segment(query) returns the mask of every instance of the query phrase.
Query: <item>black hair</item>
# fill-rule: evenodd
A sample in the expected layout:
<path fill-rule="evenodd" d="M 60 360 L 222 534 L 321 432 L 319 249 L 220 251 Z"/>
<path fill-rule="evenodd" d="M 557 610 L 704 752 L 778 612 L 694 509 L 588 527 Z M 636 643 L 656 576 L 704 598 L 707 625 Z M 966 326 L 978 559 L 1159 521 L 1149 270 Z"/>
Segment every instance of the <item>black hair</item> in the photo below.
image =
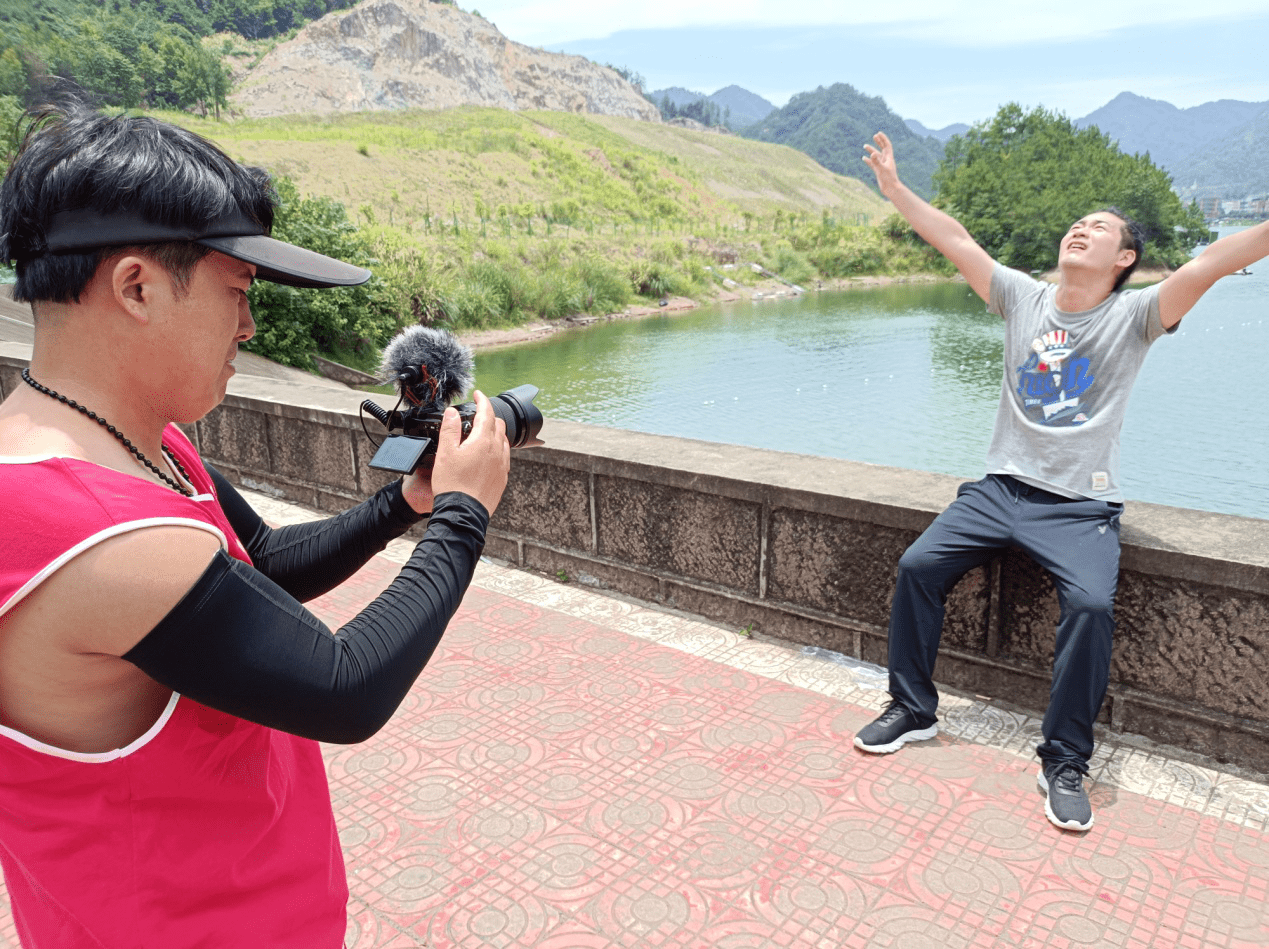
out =
<path fill-rule="evenodd" d="M 1114 215 L 1122 221 L 1120 249 L 1133 249 L 1135 253 L 1133 262 L 1120 272 L 1113 287 L 1113 291 L 1119 291 L 1126 283 L 1141 261 L 1144 248 L 1144 230 L 1137 222 L 1114 205 L 1102 208 L 1090 213 L 1106 213 Z"/>
<path fill-rule="evenodd" d="M 27 126 L 18 154 L 0 186 L 0 261 L 17 263 L 13 299 L 30 302 L 76 302 L 102 262 L 129 250 L 145 254 L 165 268 L 182 293 L 195 266 L 209 249 L 187 242 L 99 248 L 81 252 L 49 254 L 45 234 L 55 213 L 80 207 L 103 213 L 128 209 L 153 222 L 191 229 L 210 219 L 240 211 L 270 232 L 277 199 L 266 171 L 239 165 L 209 141 L 175 125 L 142 116 L 102 114 L 80 102 L 42 107 L 26 115 Z"/>

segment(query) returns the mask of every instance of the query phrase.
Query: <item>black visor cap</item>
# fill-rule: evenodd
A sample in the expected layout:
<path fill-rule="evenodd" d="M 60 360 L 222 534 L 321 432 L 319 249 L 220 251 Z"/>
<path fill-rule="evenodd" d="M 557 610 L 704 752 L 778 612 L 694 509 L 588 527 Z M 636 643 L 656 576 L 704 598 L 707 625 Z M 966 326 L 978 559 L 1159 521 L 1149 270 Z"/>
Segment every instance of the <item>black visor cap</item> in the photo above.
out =
<path fill-rule="evenodd" d="M 132 211 L 100 212 L 88 209 L 77 209 L 55 213 L 45 236 L 50 253 L 80 252 L 104 247 L 179 241 L 196 242 L 231 257 L 256 265 L 256 278 L 295 287 L 324 288 L 361 285 L 371 277 L 370 271 L 267 236 L 262 227 L 239 213 L 231 214 L 191 229 L 150 222 Z"/>

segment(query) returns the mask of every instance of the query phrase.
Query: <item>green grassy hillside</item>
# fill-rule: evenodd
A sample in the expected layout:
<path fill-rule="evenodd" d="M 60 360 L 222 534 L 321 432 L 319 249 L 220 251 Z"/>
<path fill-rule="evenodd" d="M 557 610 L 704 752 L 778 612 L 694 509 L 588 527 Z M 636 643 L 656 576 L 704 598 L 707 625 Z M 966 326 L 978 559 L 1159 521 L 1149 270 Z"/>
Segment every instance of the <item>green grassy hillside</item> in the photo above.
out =
<path fill-rule="evenodd" d="M 540 218 L 567 227 L 599 230 L 639 222 L 666 230 L 714 231 L 723 227 L 744 229 L 747 215 L 759 219 L 798 214 L 820 217 L 823 211 L 854 224 L 880 221 L 888 206 L 859 181 L 831 173 L 802 153 L 783 146 L 628 119 L 468 107 L 450 110 L 365 113 L 325 117 L 284 117 L 216 123 L 177 113 L 167 116 L 216 141 L 235 157 L 291 177 L 302 192 L 330 197 L 345 204 L 353 218 L 403 226 L 425 233 L 436 222 Z"/>
<path fill-rule="evenodd" d="M 829 172 L 802 153 L 781 145 L 621 118 L 464 107 L 458 109 L 219 121 L 173 113 L 164 116 L 217 141 L 232 157 L 279 174 L 283 200 L 275 234 L 371 267 L 376 277 L 362 289 L 312 294 L 258 283 L 251 293 L 261 328 L 249 348 L 284 362 L 306 366 L 311 348 L 351 364 L 372 366 L 379 346 L 398 328 L 414 321 L 466 329 L 621 310 L 637 297 L 652 301 L 674 294 L 706 299 L 720 288 L 757 280 L 747 263 L 759 263 L 794 284 L 860 275 L 938 270 L 943 264 L 892 218 L 879 228 L 890 207 L 861 182 Z"/>

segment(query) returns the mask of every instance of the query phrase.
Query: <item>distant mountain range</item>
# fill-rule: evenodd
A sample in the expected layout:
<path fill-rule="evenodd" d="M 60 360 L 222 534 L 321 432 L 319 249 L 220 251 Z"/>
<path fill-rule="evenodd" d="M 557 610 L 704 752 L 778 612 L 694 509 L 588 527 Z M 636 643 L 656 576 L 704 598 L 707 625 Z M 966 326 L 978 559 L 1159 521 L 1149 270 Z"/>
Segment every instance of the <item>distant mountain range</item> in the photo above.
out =
<path fill-rule="evenodd" d="M 933 193 L 932 176 L 943 153 L 943 143 L 913 131 L 900 116 L 889 109 L 882 98 L 865 96 L 849 85 L 840 83 L 796 95 L 782 108 L 774 111 L 757 124 L 741 132 L 747 137 L 787 145 L 804 152 L 832 171 L 872 183 L 872 175 L 862 160 L 865 143 L 871 143 L 874 132 L 885 131 L 894 144 L 899 158 L 904 182 L 914 191 L 928 199 Z"/>
<path fill-rule="evenodd" d="M 1185 199 L 1208 196 L 1238 198 L 1269 193 L 1269 165 L 1264 158 L 1269 152 L 1269 103 L 1220 100 L 1181 110 L 1166 102 L 1125 92 L 1075 123 L 1082 128 L 1093 124 L 1117 142 L 1121 150 L 1130 153 L 1148 152 L 1152 161 L 1172 174 L 1174 188 Z"/>
<path fill-rule="evenodd" d="M 1166 102 L 1124 92 L 1088 115 L 1074 120 L 1078 128 L 1096 126 L 1127 153 L 1148 153 L 1153 163 L 1172 175 L 1174 189 L 1186 200 L 1203 197 L 1240 198 L 1269 194 L 1269 165 L 1264 156 L 1269 153 L 1269 102 L 1219 100 L 1183 109 Z M 944 143 L 954 134 L 966 132 L 970 126 L 960 123 L 932 131 L 914 119 L 907 119 L 905 124 L 918 135 L 932 137 Z"/>
<path fill-rule="evenodd" d="M 660 103 L 663 97 L 668 97 L 677 108 L 705 99 L 714 103 L 729 116 L 728 124 L 732 129 L 739 130 L 760 121 L 775 110 L 775 106 L 760 96 L 737 85 L 730 85 L 709 95 L 679 87 L 671 87 L 647 93 L 655 102 Z"/>
<path fill-rule="evenodd" d="M 918 136 L 934 138 L 939 141 L 945 143 L 954 135 L 961 134 L 969 130 L 970 126 L 964 123 L 956 123 L 937 130 L 931 130 L 927 128 L 918 121 L 913 119 L 905 119 L 905 124 Z"/>

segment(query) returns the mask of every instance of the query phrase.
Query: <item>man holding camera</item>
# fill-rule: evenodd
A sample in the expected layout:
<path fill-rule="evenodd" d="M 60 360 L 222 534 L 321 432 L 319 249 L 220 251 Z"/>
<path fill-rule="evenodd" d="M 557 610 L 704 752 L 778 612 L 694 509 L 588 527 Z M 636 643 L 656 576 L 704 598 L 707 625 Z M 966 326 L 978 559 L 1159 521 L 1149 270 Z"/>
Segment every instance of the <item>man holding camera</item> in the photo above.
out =
<path fill-rule="evenodd" d="M 6 551 L 0 562 L 0 859 L 22 942 L 42 946 L 203 945 L 337 947 L 344 941 L 347 885 L 318 741 L 361 742 L 387 721 L 429 658 L 470 581 L 510 468 L 505 428 L 480 392 L 469 438 L 461 440 L 457 412 L 446 410 L 433 470 L 414 472 L 341 516 L 271 531 L 219 473 L 205 467 L 180 429 L 221 403 L 238 346 L 255 332 L 246 292 L 255 278 L 317 288 L 361 283 L 369 272 L 269 238 L 274 196 L 264 172 L 240 166 L 199 136 L 158 121 L 73 108 L 36 115 L 0 190 L 0 259 L 16 262 L 15 298 L 34 305 L 35 337 L 30 368 L 0 407 L 0 522 Z M 340 584 L 387 543 L 430 514 L 426 534 L 389 589 L 334 634 L 300 604 Z"/>
<path fill-rule="evenodd" d="M 1220 240 L 1158 284 L 1142 290 L 1122 290 L 1142 255 L 1143 239 L 1139 227 L 1115 208 L 1093 211 L 1071 225 L 1059 245 L 1059 284 L 1048 285 L 996 263 L 956 220 L 917 197 L 898 178 L 891 141 L 878 132 L 864 159 L 876 175 L 880 189 L 918 234 L 948 258 L 990 309 L 1006 320 L 1005 376 L 984 480 L 960 487 L 957 498 L 901 557 L 889 625 L 889 707 L 855 736 L 855 746 L 869 753 L 887 753 L 937 734 L 937 694 L 932 680 L 948 592 L 966 571 L 1017 545 L 1053 576 L 1060 604 L 1050 702 L 1043 721 L 1038 782 L 1046 796 L 1046 817 L 1059 828 L 1084 831 L 1094 819 L 1083 782 L 1094 747 L 1093 726 L 1108 687 L 1119 558 L 1119 522 L 1123 498 L 1118 479 L 1119 434 L 1130 391 L 1151 342 L 1173 331 L 1201 296 L 1218 280 L 1269 254 L 1269 222 Z"/>

